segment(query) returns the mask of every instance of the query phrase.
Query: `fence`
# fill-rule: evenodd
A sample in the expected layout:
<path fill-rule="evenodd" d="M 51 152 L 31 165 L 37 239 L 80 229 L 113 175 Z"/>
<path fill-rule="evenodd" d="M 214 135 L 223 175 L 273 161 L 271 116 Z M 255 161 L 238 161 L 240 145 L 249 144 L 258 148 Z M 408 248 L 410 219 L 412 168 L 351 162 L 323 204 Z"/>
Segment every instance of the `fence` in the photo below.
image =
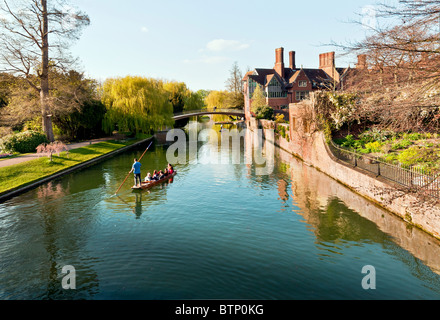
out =
<path fill-rule="evenodd" d="M 401 166 L 389 163 L 381 159 L 360 154 L 346 149 L 337 145 L 332 140 L 328 145 L 331 152 L 336 158 L 348 164 L 365 170 L 399 184 L 413 190 L 420 192 L 425 195 L 435 198 L 440 198 L 440 175 L 428 175 L 423 169 L 415 168 L 405 168 Z"/>

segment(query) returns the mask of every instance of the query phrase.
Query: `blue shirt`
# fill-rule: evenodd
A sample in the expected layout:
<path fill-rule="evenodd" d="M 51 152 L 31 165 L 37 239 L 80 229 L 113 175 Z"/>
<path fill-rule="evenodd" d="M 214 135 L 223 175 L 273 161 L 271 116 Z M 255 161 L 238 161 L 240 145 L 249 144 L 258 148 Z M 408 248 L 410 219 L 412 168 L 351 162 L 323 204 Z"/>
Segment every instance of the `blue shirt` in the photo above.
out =
<path fill-rule="evenodd" d="M 134 174 L 140 174 L 141 172 L 140 167 L 141 169 L 141 163 L 139 162 L 135 162 L 132 167 L 134 170 Z"/>

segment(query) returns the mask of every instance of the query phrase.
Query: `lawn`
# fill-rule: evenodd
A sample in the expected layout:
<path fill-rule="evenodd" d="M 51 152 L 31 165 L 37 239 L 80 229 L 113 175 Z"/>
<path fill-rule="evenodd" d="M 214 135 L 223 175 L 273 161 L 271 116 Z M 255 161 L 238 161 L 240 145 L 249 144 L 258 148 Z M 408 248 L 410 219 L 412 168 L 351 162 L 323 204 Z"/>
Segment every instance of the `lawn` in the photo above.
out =
<path fill-rule="evenodd" d="M 32 183 L 46 177 L 79 164 L 132 144 L 138 140 L 131 140 L 126 142 L 112 141 L 108 141 L 86 146 L 81 148 L 71 150 L 68 152 L 63 152 L 58 155 L 53 155 L 51 162 L 47 156 L 43 156 L 40 158 L 11 166 L 0 168 L 0 194 L 9 190 Z"/>

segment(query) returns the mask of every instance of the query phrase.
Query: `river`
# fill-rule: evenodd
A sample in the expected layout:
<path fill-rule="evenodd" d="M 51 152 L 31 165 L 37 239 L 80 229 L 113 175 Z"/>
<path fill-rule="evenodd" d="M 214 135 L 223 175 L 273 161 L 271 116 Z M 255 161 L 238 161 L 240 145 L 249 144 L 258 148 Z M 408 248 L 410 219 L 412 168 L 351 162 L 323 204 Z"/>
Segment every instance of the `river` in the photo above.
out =
<path fill-rule="evenodd" d="M 286 300 L 295 299 L 440 299 L 440 247 L 438 241 L 357 195 L 324 174 L 306 165 L 279 148 L 275 148 L 273 167 L 267 174 L 258 174 L 259 164 L 248 160 L 254 149 L 252 134 L 247 133 L 240 148 L 240 162 L 211 160 L 230 159 L 230 149 L 219 148 L 219 141 L 198 142 L 196 160 L 174 165 L 179 174 L 172 181 L 140 193 L 131 191 L 132 177 L 116 196 L 116 191 L 130 169 L 133 159 L 143 153 L 145 146 L 119 155 L 88 168 L 65 176 L 0 204 L 0 299 L 264 299 Z M 142 160 L 143 174 L 167 165 L 166 146 L 154 145 Z M 67 275 L 74 276 L 75 289 L 67 289 L 61 284 Z M 75 274 L 62 269 L 71 265 Z"/>

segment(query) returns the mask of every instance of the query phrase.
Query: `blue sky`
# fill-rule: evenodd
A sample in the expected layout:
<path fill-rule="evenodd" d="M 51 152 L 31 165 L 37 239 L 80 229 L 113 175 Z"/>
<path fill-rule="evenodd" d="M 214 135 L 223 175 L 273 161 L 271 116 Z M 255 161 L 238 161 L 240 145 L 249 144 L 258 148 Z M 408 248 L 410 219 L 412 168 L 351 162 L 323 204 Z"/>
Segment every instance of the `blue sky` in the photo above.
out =
<path fill-rule="evenodd" d="M 185 82 L 190 89 L 195 91 L 200 89 L 223 90 L 232 65 L 236 61 L 243 72 L 248 68 L 273 68 L 275 60 L 275 49 L 283 46 L 285 50 L 285 63 L 288 64 L 288 51 L 296 51 L 296 65 L 311 68 L 318 67 L 320 53 L 339 50 L 325 45 L 333 41 L 344 43 L 365 37 L 366 29 L 349 22 L 353 20 L 361 20 L 359 14 L 375 4 L 374 0 L 299 1 L 295 0 L 264 1 L 258 0 L 247 1 L 237 0 L 210 1 L 190 0 L 181 1 L 171 0 L 164 1 L 136 0 L 71 0 L 71 4 L 87 13 L 91 19 L 91 25 L 85 29 L 79 41 L 74 44 L 71 49 L 72 53 L 79 58 L 81 67 L 87 76 L 100 80 L 112 77 L 135 75 Z M 337 55 L 336 62 L 338 66 L 354 65 L 356 59 Z"/>

